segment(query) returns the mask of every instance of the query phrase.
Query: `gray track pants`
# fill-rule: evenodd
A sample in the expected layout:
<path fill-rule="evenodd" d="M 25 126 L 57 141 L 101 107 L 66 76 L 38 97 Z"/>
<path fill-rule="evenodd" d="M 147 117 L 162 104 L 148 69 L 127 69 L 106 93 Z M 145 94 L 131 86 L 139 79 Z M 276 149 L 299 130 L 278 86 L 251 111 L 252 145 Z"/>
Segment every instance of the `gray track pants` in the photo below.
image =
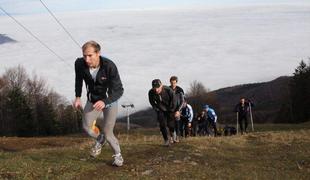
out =
<path fill-rule="evenodd" d="M 98 111 L 93 108 L 93 104 L 90 102 L 88 100 L 84 108 L 83 119 L 83 127 L 86 132 L 92 137 L 96 139 L 97 139 L 99 135 L 94 132 L 92 128 L 93 122 L 96 121 L 96 125 L 100 128 L 100 133 L 104 135 L 107 141 L 110 145 L 114 152 L 114 154 L 117 154 L 121 152 L 119 143 L 113 132 L 116 120 L 117 113 L 118 109 L 118 103 L 114 102 L 111 106 L 103 109 L 103 119 L 102 116 L 102 111 Z"/>

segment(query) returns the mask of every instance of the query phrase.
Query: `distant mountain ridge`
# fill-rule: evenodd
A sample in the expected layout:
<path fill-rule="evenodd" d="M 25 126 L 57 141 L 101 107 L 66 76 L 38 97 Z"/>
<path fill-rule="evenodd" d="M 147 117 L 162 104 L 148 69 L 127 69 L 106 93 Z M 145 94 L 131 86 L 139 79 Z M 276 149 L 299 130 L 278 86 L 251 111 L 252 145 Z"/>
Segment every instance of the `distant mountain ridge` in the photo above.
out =
<path fill-rule="evenodd" d="M 244 98 L 249 99 L 254 103 L 253 112 L 253 118 L 255 122 L 264 123 L 285 122 L 287 119 L 278 119 L 280 116 L 280 111 L 283 105 L 285 105 L 288 103 L 289 91 L 289 84 L 291 77 L 283 76 L 268 82 L 241 85 L 225 88 L 220 89 L 212 92 L 216 95 L 216 100 L 218 104 L 218 110 L 219 120 L 223 122 L 235 122 L 236 118 L 236 115 L 234 111 L 234 107 L 239 101 L 241 97 L 246 97 Z"/>
<path fill-rule="evenodd" d="M 234 111 L 235 106 L 239 101 L 241 97 L 244 97 L 251 100 L 254 104 L 253 111 L 253 118 L 255 123 L 275 123 L 286 122 L 286 119 L 278 119 L 281 117 L 279 113 L 283 105 L 287 105 L 288 101 L 289 93 L 289 84 L 291 77 L 283 76 L 268 82 L 256 83 L 250 84 L 246 84 L 223 88 L 210 92 L 206 95 L 211 95 L 215 97 L 216 104 L 210 104 L 215 110 L 218 116 L 218 121 L 222 124 L 231 123 L 235 123 L 236 119 L 236 114 Z M 155 112 L 150 108 L 144 110 L 136 112 L 130 116 L 131 123 L 137 124 L 144 127 L 151 127 L 156 126 L 157 122 Z M 123 118 L 119 121 L 125 122 L 127 118 Z"/>
<path fill-rule="evenodd" d="M 0 34 L 0 45 L 6 43 L 12 43 L 17 42 L 17 41 L 11 38 L 5 34 Z"/>

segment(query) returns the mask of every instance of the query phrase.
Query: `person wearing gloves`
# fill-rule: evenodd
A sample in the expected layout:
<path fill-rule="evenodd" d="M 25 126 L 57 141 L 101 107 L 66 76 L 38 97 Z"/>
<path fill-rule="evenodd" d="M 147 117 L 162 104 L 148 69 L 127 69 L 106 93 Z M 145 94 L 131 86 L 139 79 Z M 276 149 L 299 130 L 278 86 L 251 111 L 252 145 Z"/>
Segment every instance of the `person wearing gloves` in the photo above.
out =
<path fill-rule="evenodd" d="M 174 112 L 175 114 L 176 104 L 176 99 L 175 94 L 171 88 L 167 86 L 162 85 L 160 79 L 154 79 L 152 82 L 152 89 L 150 89 L 148 93 L 149 101 L 152 107 L 156 112 L 157 114 L 157 118 L 164 141 L 164 146 L 170 146 L 170 142 L 168 138 L 167 128 L 168 126 L 169 131 L 170 139 L 173 139 L 175 123 Z"/>
<path fill-rule="evenodd" d="M 179 137 L 181 134 L 181 124 L 182 124 L 180 116 L 181 115 L 180 113 L 183 106 L 184 100 L 184 93 L 183 89 L 179 86 L 177 85 L 178 81 L 178 77 L 176 76 L 171 76 L 170 79 L 170 87 L 173 91 L 175 94 L 177 103 L 176 101 L 176 103 L 175 116 L 174 114 L 175 120 L 175 129 L 172 141 L 170 142 L 175 143 L 179 142 Z"/>
<path fill-rule="evenodd" d="M 208 126 L 211 125 L 214 130 L 214 136 L 217 136 L 217 129 L 216 124 L 217 120 L 217 116 L 214 110 L 215 109 L 210 108 L 209 105 L 205 105 L 204 104 L 203 109 L 206 113 L 207 117 L 207 122 L 209 123 L 206 123 L 206 127 L 207 125 L 206 129 L 208 134 L 210 134 Z"/>
<path fill-rule="evenodd" d="M 189 133 L 189 129 L 190 129 L 193 118 L 193 110 L 191 106 L 192 105 L 190 105 L 185 101 L 184 100 L 183 106 L 181 110 L 181 136 L 186 137 L 188 137 Z"/>

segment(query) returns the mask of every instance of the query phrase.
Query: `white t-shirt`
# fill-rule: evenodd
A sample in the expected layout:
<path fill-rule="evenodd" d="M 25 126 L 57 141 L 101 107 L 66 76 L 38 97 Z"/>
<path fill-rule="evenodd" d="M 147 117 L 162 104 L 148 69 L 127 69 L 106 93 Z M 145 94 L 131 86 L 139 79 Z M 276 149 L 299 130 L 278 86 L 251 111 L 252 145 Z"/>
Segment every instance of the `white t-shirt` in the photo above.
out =
<path fill-rule="evenodd" d="M 98 68 L 89 68 L 90 73 L 94 81 L 96 81 L 96 76 L 98 72 L 100 67 L 96 67 Z"/>

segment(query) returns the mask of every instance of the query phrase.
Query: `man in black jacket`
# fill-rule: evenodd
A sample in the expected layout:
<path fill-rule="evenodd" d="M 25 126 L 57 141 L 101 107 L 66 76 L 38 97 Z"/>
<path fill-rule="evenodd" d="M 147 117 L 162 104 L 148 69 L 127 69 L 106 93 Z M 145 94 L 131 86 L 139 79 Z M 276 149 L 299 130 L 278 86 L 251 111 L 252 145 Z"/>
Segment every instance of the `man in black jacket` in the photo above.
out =
<path fill-rule="evenodd" d="M 83 115 L 83 127 L 88 134 L 96 140 L 94 145 L 91 150 L 91 156 L 96 157 L 101 153 L 101 149 L 107 140 L 114 152 L 114 160 L 113 165 L 118 166 L 123 166 L 123 157 L 122 159 L 119 143 L 113 132 L 116 120 L 118 105 L 117 101 L 122 95 L 124 90 L 122 84 L 116 65 L 110 60 L 101 56 L 100 55 L 100 45 L 94 41 L 89 41 L 84 44 L 82 48 L 83 54 L 83 58 L 78 58 L 75 62 L 75 92 L 76 98 L 73 105 L 77 108 L 82 108 L 81 97 L 83 82 L 85 82 L 87 91 L 87 102 L 84 108 Z M 104 119 L 98 119 L 102 113 L 103 111 Z"/>
<path fill-rule="evenodd" d="M 174 112 L 176 107 L 176 99 L 175 94 L 170 87 L 162 85 L 161 81 L 158 79 L 154 79 L 152 82 L 152 89 L 150 89 L 148 95 L 150 104 L 157 113 L 157 119 L 159 123 L 161 132 L 164 140 L 164 145 L 169 147 L 170 143 L 168 137 L 167 129 L 167 125 L 170 133 L 170 137 L 174 136 L 173 135 L 175 122 L 174 116 Z"/>
<path fill-rule="evenodd" d="M 235 106 L 235 112 L 239 113 L 238 114 L 238 119 L 241 132 L 242 135 L 244 132 L 247 133 L 248 121 L 247 116 L 248 118 L 248 113 L 250 110 L 250 106 L 253 107 L 253 103 L 249 102 L 251 101 L 246 101 L 245 98 L 241 98 L 239 103 Z"/>
<path fill-rule="evenodd" d="M 182 125 L 180 118 L 180 113 L 183 106 L 184 100 L 184 92 L 182 88 L 178 86 L 177 87 L 178 80 L 177 76 L 171 76 L 170 81 L 170 87 L 173 91 L 175 93 L 176 99 L 176 107 L 174 116 L 175 120 L 175 130 L 173 136 L 173 141 L 171 142 L 179 142 L 179 138 L 181 134 L 181 123 Z"/>

